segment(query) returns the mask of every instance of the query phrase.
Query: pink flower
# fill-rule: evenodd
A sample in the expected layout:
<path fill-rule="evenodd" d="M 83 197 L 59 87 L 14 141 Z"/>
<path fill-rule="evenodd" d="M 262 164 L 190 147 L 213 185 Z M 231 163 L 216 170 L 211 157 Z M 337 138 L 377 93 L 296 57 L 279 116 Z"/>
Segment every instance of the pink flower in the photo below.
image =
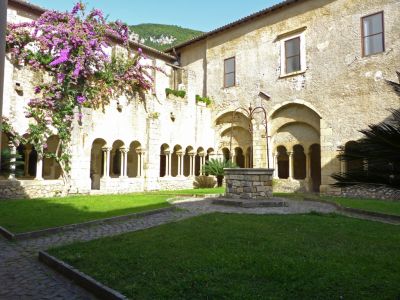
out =
<path fill-rule="evenodd" d="M 83 104 L 86 100 L 87 99 L 83 96 L 78 96 L 77 99 L 76 99 L 79 104 Z"/>
<path fill-rule="evenodd" d="M 51 67 L 56 66 L 67 61 L 68 61 L 70 50 L 68 47 L 67 49 L 63 49 L 60 51 L 60 55 L 57 59 L 53 60 L 50 64 Z"/>

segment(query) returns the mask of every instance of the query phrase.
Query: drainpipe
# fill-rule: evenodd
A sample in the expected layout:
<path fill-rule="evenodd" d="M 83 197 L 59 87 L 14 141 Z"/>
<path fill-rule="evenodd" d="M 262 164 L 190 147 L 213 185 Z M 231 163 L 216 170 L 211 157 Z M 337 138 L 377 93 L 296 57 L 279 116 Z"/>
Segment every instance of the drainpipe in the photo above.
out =
<path fill-rule="evenodd" d="M 4 85 L 4 78 L 5 58 L 5 47 L 6 45 L 5 40 L 7 21 L 7 12 L 8 0 L 0 0 L 0 116 L 2 117 L 3 111 L 3 107 Z M 0 131 L 0 146 L 1 144 L 1 139 L 2 133 L 0 129 Z M 0 156 L 0 166 L 1 164 L 1 154 Z M 1 122 L 2 118 L 1 117 L 0 119 L 0 124 L 1 126 Z"/>

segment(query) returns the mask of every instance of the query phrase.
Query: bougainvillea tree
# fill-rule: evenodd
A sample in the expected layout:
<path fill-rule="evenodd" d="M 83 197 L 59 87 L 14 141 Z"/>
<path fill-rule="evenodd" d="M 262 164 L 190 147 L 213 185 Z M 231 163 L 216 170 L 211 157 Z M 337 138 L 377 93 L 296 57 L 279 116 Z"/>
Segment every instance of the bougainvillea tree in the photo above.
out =
<path fill-rule="evenodd" d="M 140 48 L 134 55 L 129 48 L 129 36 L 128 27 L 120 22 L 108 23 L 100 10 L 95 9 L 87 14 L 83 3 L 77 3 L 70 12 L 45 11 L 38 19 L 31 22 L 15 24 L 10 24 L 7 29 L 6 48 L 13 62 L 18 65 L 27 67 L 34 71 L 40 81 L 34 88 L 35 97 L 29 100 L 26 110 L 26 117 L 31 119 L 28 131 L 28 138 L 24 141 L 33 144 L 40 158 L 44 156 L 53 157 L 61 166 L 64 179 L 68 181 L 68 175 L 71 157 L 69 149 L 74 118 L 82 121 L 82 107 L 103 108 L 108 104 L 111 99 L 117 99 L 122 95 L 126 95 L 128 99 L 143 95 L 151 88 L 153 80 L 149 73 L 150 66 L 143 65 L 142 60 L 144 56 Z M 55 133 L 60 137 L 56 153 L 46 153 L 46 144 L 47 138 Z M 120 51 L 124 54 L 119 56 L 109 54 L 113 41 L 117 43 L 126 50 Z"/>

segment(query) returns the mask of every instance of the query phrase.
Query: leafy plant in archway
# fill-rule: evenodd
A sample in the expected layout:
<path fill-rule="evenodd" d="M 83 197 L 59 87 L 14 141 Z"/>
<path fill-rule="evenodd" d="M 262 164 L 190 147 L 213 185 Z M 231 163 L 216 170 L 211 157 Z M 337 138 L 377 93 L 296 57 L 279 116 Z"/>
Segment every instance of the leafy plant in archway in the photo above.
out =
<path fill-rule="evenodd" d="M 224 169 L 227 168 L 237 168 L 237 165 L 230 160 L 214 159 L 209 159 L 211 160 L 207 161 L 203 167 L 203 173 L 212 175 L 216 177 L 217 179 L 217 186 L 220 187 L 222 186 L 224 175 L 225 177 Z"/>
<path fill-rule="evenodd" d="M 362 163 L 355 164 L 356 166 L 345 172 L 333 174 L 332 177 L 337 181 L 333 186 L 340 187 L 345 187 L 359 185 L 373 185 L 389 187 L 400 190 L 400 109 L 392 110 L 392 116 L 382 123 L 370 125 L 369 128 L 361 131 L 364 137 L 354 143 L 353 147 L 341 147 L 342 154 L 338 158 L 342 161 L 349 163 L 354 161 Z M 392 81 L 388 82 L 400 97 L 400 84 Z M 399 78 L 400 80 L 400 73 L 398 73 Z"/>
<path fill-rule="evenodd" d="M 119 22 L 107 23 L 101 11 L 96 9 L 86 13 L 84 5 L 79 1 L 70 12 L 45 11 L 36 21 L 7 25 L 6 48 L 14 64 L 26 67 L 34 71 L 41 81 L 34 89 L 35 98 L 29 100 L 26 110 L 26 117 L 32 120 L 29 125 L 27 142 L 31 143 L 38 153 L 39 158 L 52 157 L 60 164 L 64 180 L 68 181 L 69 177 L 71 154 L 69 149 L 74 119 L 81 123 L 83 116 L 81 107 L 98 108 L 104 108 L 110 101 L 124 94 L 129 100 L 138 96 L 143 100 L 145 94 L 152 86 L 153 80 L 148 71 L 154 67 L 143 65 L 144 55 L 140 49 L 134 56 L 129 47 L 129 34 L 127 26 Z M 59 142 L 55 153 L 45 153 L 47 138 L 56 133 L 59 137 Z M 123 47 L 121 51 L 124 55 L 108 55 L 113 40 Z"/>

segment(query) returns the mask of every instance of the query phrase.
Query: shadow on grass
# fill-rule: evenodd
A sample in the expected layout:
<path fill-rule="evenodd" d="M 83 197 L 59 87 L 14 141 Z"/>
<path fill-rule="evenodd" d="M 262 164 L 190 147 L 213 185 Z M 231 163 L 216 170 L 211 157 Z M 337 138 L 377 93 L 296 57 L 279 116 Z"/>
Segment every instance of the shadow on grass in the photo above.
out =
<path fill-rule="evenodd" d="M 168 195 L 153 195 L 121 195 L 74 197 L 27 200 L 8 200 L 0 201 L 0 225 L 14 233 L 20 233 L 79 223 L 101 219 L 164 208 L 171 206 L 166 200 L 172 196 Z"/>

